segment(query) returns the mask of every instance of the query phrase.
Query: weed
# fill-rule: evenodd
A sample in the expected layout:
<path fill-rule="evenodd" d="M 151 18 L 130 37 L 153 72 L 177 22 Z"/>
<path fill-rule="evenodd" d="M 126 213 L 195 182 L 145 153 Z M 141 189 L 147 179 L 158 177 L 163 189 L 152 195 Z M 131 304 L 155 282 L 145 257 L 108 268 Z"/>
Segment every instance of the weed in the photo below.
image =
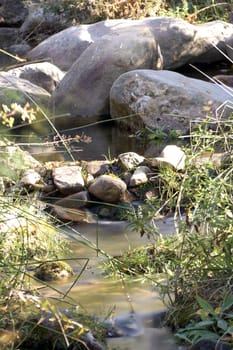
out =
<path fill-rule="evenodd" d="M 232 275 L 233 261 L 232 257 L 233 229 L 232 221 L 233 213 L 232 187 L 233 171 L 231 159 L 232 155 L 232 137 L 233 131 L 231 119 L 223 122 L 206 119 L 202 125 L 195 126 L 190 135 L 190 145 L 185 147 L 187 158 L 185 171 L 176 171 L 170 167 L 161 167 L 153 182 L 154 190 L 158 194 L 158 198 L 147 201 L 139 213 L 131 213 L 129 220 L 139 232 L 151 235 L 155 238 L 154 245 L 127 252 L 123 257 L 119 258 L 119 264 L 115 261 L 113 266 L 123 274 L 133 276 L 141 275 L 143 279 L 147 277 L 158 288 L 168 309 L 167 325 L 178 331 L 178 338 L 191 342 L 208 337 L 226 340 L 232 342 L 230 335 L 232 331 Z M 173 237 L 158 237 L 155 228 L 149 222 L 156 214 L 162 211 L 158 208 L 168 209 L 174 212 L 174 221 L 177 234 Z M 227 157 L 217 165 L 212 160 L 211 155 L 220 150 L 227 152 Z M 210 154 L 208 159 L 203 160 L 202 155 L 206 153 Z M 201 320 L 196 318 L 199 312 Z"/>
<path fill-rule="evenodd" d="M 97 21 L 108 19 L 130 18 L 137 19 L 145 17 L 165 16 L 179 17 L 192 22 L 208 21 L 216 19 L 226 19 L 226 14 L 232 10 L 232 4 L 228 2 L 204 1 L 197 1 L 191 2 L 186 0 L 176 1 L 171 0 L 163 1 L 159 1 L 151 0 L 147 1 L 143 0 L 127 0 L 129 1 L 115 0 L 110 2 L 106 0 L 87 1 L 67 0 L 59 0 L 55 2 L 50 0 L 44 0 L 44 7 L 48 10 L 60 15 L 64 16 L 75 23 L 93 23 Z"/>

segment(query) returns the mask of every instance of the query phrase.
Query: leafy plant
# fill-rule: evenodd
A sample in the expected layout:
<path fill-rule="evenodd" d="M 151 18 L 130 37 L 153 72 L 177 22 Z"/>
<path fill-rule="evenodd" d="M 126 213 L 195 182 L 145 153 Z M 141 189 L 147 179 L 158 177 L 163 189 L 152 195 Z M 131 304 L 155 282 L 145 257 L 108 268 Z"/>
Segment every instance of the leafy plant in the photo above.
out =
<path fill-rule="evenodd" d="M 179 330 L 176 334 L 176 338 L 193 344 L 202 339 L 213 339 L 227 341 L 232 341 L 233 325 L 233 294 L 226 294 L 221 304 L 215 308 L 206 300 L 197 295 L 196 300 L 199 308 L 196 312 L 196 318 L 191 320 L 189 324 L 184 328 Z"/>
<path fill-rule="evenodd" d="M 232 278 L 233 260 L 232 256 L 233 234 L 232 220 L 233 216 L 232 183 L 233 179 L 232 158 L 233 147 L 232 140 L 233 128 L 231 119 L 223 122 L 208 119 L 201 125 L 195 125 L 190 135 L 190 145 L 184 147 L 187 158 L 186 167 L 183 171 L 177 171 L 168 167 L 161 167 L 151 178 L 154 193 L 158 193 L 158 198 L 152 199 L 145 203 L 141 212 L 141 216 L 130 216 L 131 224 L 145 234 L 153 235 L 155 241 L 152 247 L 143 248 L 127 252 L 123 257 L 119 258 L 119 266 L 115 261 L 114 268 L 118 267 L 121 274 L 139 276 L 149 279 L 159 289 L 164 301 L 168 308 L 167 324 L 175 330 L 183 329 L 177 334 L 189 343 L 208 336 L 215 339 L 220 337 L 232 343 L 231 335 L 233 322 L 232 305 Z M 174 214 L 175 237 L 157 237 L 155 227 L 150 225 L 150 221 L 156 213 L 161 213 L 166 208 Z M 214 153 L 223 150 L 224 157 L 216 163 L 214 159 Z M 197 319 L 197 303 L 199 303 L 200 315 L 201 319 Z M 208 157 L 202 157 L 208 153 Z"/>

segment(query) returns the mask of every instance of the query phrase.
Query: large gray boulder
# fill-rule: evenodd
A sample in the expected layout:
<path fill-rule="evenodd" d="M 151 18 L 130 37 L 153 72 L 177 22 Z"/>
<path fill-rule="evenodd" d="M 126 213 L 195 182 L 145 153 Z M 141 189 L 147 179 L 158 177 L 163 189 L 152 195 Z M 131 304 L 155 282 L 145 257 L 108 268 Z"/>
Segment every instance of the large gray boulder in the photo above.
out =
<path fill-rule="evenodd" d="M 8 74 L 9 73 L 16 77 L 20 78 L 25 79 L 36 85 L 40 86 L 46 90 L 50 93 L 52 93 L 57 85 L 61 80 L 64 76 L 64 72 L 62 72 L 59 68 L 48 62 L 39 62 L 41 63 L 36 63 L 26 64 L 23 66 L 15 68 L 8 70 Z"/>
<path fill-rule="evenodd" d="M 99 39 L 103 36 L 111 33 L 121 28 L 135 23 L 130 20 L 107 20 L 88 25 L 86 24 L 69 27 L 51 36 L 32 49 L 27 56 L 29 60 L 49 59 L 54 64 L 62 70 L 67 71 L 89 45 Z M 21 31 L 25 31 L 27 29 L 22 27 Z"/>
<path fill-rule="evenodd" d="M 160 47 L 163 58 L 164 69 L 175 69 L 189 63 L 209 63 L 216 62 L 223 59 L 227 51 L 227 45 L 231 45 L 233 42 L 233 25 L 222 21 L 217 21 L 196 25 L 191 24 L 183 20 L 177 18 L 159 17 L 160 18 L 148 20 L 148 24 L 154 35 Z"/>
<path fill-rule="evenodd" d="M 157 17 L 155 18 L 147 18 L 139 20 L 130 20 L 126 19 L 102 21 L 94 24 L 73 26 L 51 36 L 32 49 L 28 56 L 28 60 L 49 59 L 53 63 L 63 70 L 68 70 L 88 46 L 97 40 L 101 39 L 104 35 L 108 35 L 123 29 L 127 30 L 131 27 L 136 25 L 142 28 L 149 28 L 160 46 L 164 61 L 164 69 L 171 69 L 179 67 L 190 62 L 214 62 L 224 57 L 215 47 L 217 47 L 225 53 L 227 52 L 227 44 L 232 45 L 233 35 L 233 25 L 222 21 L 215 21 L 208 23 L 197 25 L 193 25 L 181 19 L 168 17 Z"/>
<path fill-rule="evenodd" d="M 28 13 L 28 9 L 25 5 L 25 1 L 21 0 L 1 0 L 0 7 L 0 13 L 1 25 L 8 26 L 16 26 L 22 24 L 26 17 Z"/>
<path fill-rule="evenodd" d="M 58 32 L 64 30 L 67 26 L 64 20 L 64 16 L 60 16 L 55 14 L 48 10 L 38 4 L 30 4 L 29 13 L 19 30 L 20 37 L 28 42 L 34 46 L 45 40 L 49 37 Z"/>
<path fill-rule="evenodd" d="M 55 90 L 52 99 L 52 103 L 55 108 L 55 114 L 70 114 L 65 120 L 59 117 L 57 127 L 60 128 L 69 125 L 83 125 L 97 120 L 104 116 L 109 115 L 109 91 L 114 81 L 123 73 L 135 69 L 141 69 L 145 68 L 152 69 L 158 69 L 162 68 L 162 62 L 159 48 L 150 30 L 146 28 L 135 26 L 114 33 L 110 35 L 106 35 L 88 47 L 70 69 Z"/>
<path fill-rule="evenodd" d="M 6 49 L 10 46 L 16 44 L 18 39 L 18 29 L 16 28 L 1 27 L 0 30 L 0 45 L 1 49 Z"/>
<path fill-rule="evenodd" d="M 40 87 L 24 79 L 18 78 L 9 73 L 4 72 L 0 72 L 0 107 L 3 104 L 10 106 L 12 102 L 13 103 L 17 103 L 23 106 L 28 102 L 33 106 L 33 101 L 38 105 L 43 108 L 48 109 L 51 95 L 47 91 Z"/>
<path fill-rule="evenodd" d="M 129 116 L 133 116 L 120 121 L 123 126 L 132 130 L 136 130 L 144 126 L 147 126 L 152 129 L 175 130 L 187 131 L 189 129 L 191 120 L 200 121 L 207 117 L 219 118 L 226 117 L 232 113 L 232 109 L 228 108 L 217 109 L 230 98 L 230 94 L 220 86 L 207 82 L 196 79 L 186 77 L 178 73 L 170 71 L 136 70 L 121 75 L 114 83 L 111 89 L 110 98 L 111 116 L 117 121 L 118 117 Z"/>
<path fill-rule="evenodd" d="M 98 26 L 82 27 L 84 37 L 89 38 L 86 42 L 80 41 L 79 49 L 83 44 L 88 48 L 83 47 L 79 53 L 75 51 L 79 57 L 73 64 L 53 94 L 52 103 L 55 115 L 65 115 L 65 118 L 60 118 L 56 126 L 61 129 L 71 126 L 79 126 L 95 122 L 109 115 L 109 91 L 114 81 L 123 73 L 136 69 L 173 69 L 193 61 L 201 61 L 206 53 L 206 59 L 209 63 L 211 54 L 211 61 L 219 60 L 220 53 L 215 47 L 220 47 L 225 50 L 222 43 L 231 43 L 233 36 L 233 25 L 217 21 L 210 24 L 199 26 L 192 25 L 180 19 L 161 17 L 136 21 L 116 22 L 116 28 L 110 26 L 103 31 L 103 21 Z M 99 29 L 95 34 L 91 35 L 91 28 Z M 104 36 L 107 30 L 111 33 Z M 81 40 L 80 32 L 77 40 Z"/>

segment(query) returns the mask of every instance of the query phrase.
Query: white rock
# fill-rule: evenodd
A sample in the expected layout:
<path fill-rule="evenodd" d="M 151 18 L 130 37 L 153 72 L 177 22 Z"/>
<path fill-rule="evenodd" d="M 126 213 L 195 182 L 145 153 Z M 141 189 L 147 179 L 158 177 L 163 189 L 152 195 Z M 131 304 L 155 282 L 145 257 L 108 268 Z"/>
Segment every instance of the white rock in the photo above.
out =
<path fill-rule="evenodd" d="M 119 155 L 118 158 L 122 166 L 125 170 L 131 170 L 135 168 L 144 161 L 145 158 L 143 156 L 136 154 L 138 153 L 132 152 L 127 152 Z"/>
<path fill-rule="evenodd" d="M 165 163 L 170 164 L 177 170 L 183 170 L 185 167 L 185 162 L 186 156 L 184 152 L 184 151 L 181 150 L 181 148 L 175 145 L 167 145 L 163 150 L 161 153 L 161 157 L 156 157 L 155 159 L 160 163 Z"/>
<path fill-rule="evenodd" d="M 138 186 L 142 184 L 144 184 L 148 182 L 148 178 L 147 175 L 150 171 L 150 169 L 146 166 L 141 166 L 136 169 L 131 177 L 129 185 L 131 187 Z"/>
<path fill-rule="evenodd" d="M 29 169 L 25 171 L 20 181 L 20 184 L 25 185 L 32 185 L 32 186 L 40 182 L 41 178 L 40 174 L 38 172 L 33 169 Z"/>
<path fill-rule="evenodd" d="M 84 187 L 84 180 L 82 174 L 82 168 L 79 166 L 71 165 L 73 166 L 64 166 L 53 169 L 53 173 L 54 183 L 61 193 L 66 194 L 71 194 L 77 192 L 82 191 Z"/>

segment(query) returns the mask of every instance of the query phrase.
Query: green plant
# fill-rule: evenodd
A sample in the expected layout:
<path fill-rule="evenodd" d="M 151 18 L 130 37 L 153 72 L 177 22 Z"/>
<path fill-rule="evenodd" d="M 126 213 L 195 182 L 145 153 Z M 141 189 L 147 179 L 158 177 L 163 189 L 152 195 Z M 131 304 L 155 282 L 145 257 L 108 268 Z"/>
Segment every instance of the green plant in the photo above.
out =
<path fill-rule="evenodd" d="M 233 325 L 233 294 L 228 294 L 224 296 L 221 304 L 215 308 L 206 300 L 197 295 L 196 300 L 199 308 L 196 312 L 196 318 L 191 320 L 189 324 L 183 329 L 179 329 L 179 331 L 175 335 L 177 339 L 193 344 L 202 339 L 213 339 L 227 341 L 232 341 Z"/>
<path fill-rule="evenodd" d="M 105 0 L 86 1 L 68 0 L 58 0 L 56 1 L 48 0 L 43 1 L 45 9 L 61 15 L 77 23 L 91 23 L 102 20 L 109 19 L 129 18 L 138 19 L 143 17 L 156 16 L 167 16 L 180 17 L 191 22 L 198 21 L 209 21 L 215 19 L 224 19 L 227 13 L 226 8 L 229 12 L 233 5 L 228 2 L 217 2 L 212 0 L 206 1 L 196 1 L 192 2 L 185 0 L 177 1 L 169 0 L 165 1 L 145 0 L 115 0 L 111 1 Z"/>
<path fill-rule="evenodd" d="M 232 278 L 233 260 L 232 256 L 233 234 L 232 220 L 233 216 L 232 184 L 233 178 L 232 158 L 233 146 L 232 142 L 233 128 L 231 117 L 228 121 L 211 120 L 207 118 L 203 124 L 192 125 L 192 129 L 189 146 L 184 147 L 187 158 L 186 167 L 183 171 L 177 171 L 169 167 L 160 167 L 152 179 L 153 191 L 158 194 L 158 198 L 147 201 L 138 215 L 131 215 L 130 219 L 133 226 L 145 234 L 153 235 L 155 228 L 150 225 L 150 221 L 156 213 L 160 213 L 166 208 L 174 213 L 175 237 L 158 237 L 154 234 L 155 242 L 152 246 L 127 252 L 123 257 L 119 258 L 119 265 L 114 261 L 114 269 L 118 268 L 121 274 L 139 276 L 149 279 L 159 289 L 164 301 L 168 308 L 167 324 L 175 330 L 183 329 L 178 335 L 185 337 L 193 337 L 192 341 L 200 339 L 205 335 L 214 338 L 229 336 L 232 330 L 233 319 L 231 297 L 222 296 L 232 294 Z M 199 320 L 195 317 L 197 309 L 197 300 L 203 310 L 208 305 L 214 305 L 213 310 L 206 315 L 207 319 Z M 224 152 L 220 162 L 215 163 L 214 154 L 220 150 Z M 226 339 L 232 343 L 232 338 Z M 202 156 L 208 154 L 208 157 Z"/>

